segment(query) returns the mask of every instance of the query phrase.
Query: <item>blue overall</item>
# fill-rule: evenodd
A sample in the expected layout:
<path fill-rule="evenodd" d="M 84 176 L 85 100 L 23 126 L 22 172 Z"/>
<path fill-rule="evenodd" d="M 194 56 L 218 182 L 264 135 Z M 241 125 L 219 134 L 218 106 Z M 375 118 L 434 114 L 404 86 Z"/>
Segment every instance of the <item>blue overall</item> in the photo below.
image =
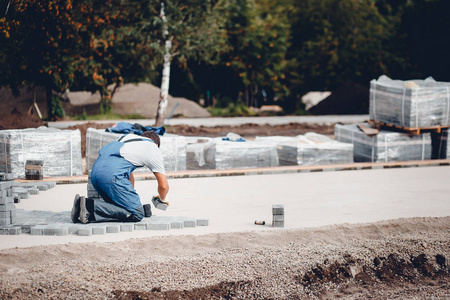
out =
<path fill-rule="evenodd" d="M 133 172 L 136 167 L 120 155 L 120 149 L 125 143 L 120 141 L 113 141 L 102 148 L 99 152 L 99 156 L 92 167 L 91 176 L 91 181 L 95 189 L 102 197 L 106 201 L 92 201 L 93 204 L 88 204 L 88 211 L 90 212 L 94 222 L 117 221 L 128 222 L 139 222 L 144 216 L 144 211 L 139 196 L 129 180 L 130 173 Z M 132 139 L 124 142 L 145 141 L 154 142 L 147 139 Z"/>

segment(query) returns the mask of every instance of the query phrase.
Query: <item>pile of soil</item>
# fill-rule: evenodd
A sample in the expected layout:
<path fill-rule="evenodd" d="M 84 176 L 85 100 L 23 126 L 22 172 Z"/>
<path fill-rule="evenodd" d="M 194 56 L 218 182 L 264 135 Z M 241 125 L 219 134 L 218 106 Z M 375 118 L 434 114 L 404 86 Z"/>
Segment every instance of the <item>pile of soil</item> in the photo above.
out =
<path fill-rule="evenodd" d="M 432 299 L 450 299 L 450 270 L 448 262 L 450 255 L 449 217 L 438 218 L 415 218 L 376 222 L 371 224 L 337 225 L 311 229 L 274 230 L 201 235 L 171 236 L 125 240 L 121 242 L 55 245 L 2 250 L 0 265 L 0 299 L 217 299 Z"/>
<path fill-rule="evenodd" d="M 22 114 L 16 110 L 13 110 L 11 114 L 4 114 L 0 115 L 0 130 L 15 129 L 33 128 L 37 128 L 41 126 L 47 126 L 47 122 L 45 122 L 40 119 L 28 114 Z"/>

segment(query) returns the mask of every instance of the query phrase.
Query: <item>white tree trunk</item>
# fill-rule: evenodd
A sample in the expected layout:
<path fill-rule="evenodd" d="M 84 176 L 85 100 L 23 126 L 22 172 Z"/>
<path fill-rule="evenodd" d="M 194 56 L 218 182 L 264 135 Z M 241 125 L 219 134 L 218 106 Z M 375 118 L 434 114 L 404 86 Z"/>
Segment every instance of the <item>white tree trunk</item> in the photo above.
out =
<path fill-rule="evenodd" d="M 170 38 L 168 38 L 168 31 L 166 25 L 163 30 L 164 30 L 163 35 L 166 38 L 165 43 L 165 50 L 163 66 L 161 87 L 160 88 L 160 98 L 155 122 L 155 126 L 160 127 L 164 125 L 165 113 L 166 109 L 168 105 L 168 99 L 169 89 L 170 75 L 171 53 L 172 43 Z M 164 10 L 164 3 L 161 3 L 161 17 L 165 24 L 167 21 Z"/>
<path fill-rule="evenodd" d="M 156 119 L 156 126 L 164 126 L 164 116 L 168 103 L 169 86 L 170 78 L 170 74 L 171 56 L 170 52 L 171 46 L 171 41 L 167 40 L 166 42 L 165 49 L 164 61 L 162 75 L 162 79 L 160 91 L 160 98 L 158 106 L 157 114 Z"/>

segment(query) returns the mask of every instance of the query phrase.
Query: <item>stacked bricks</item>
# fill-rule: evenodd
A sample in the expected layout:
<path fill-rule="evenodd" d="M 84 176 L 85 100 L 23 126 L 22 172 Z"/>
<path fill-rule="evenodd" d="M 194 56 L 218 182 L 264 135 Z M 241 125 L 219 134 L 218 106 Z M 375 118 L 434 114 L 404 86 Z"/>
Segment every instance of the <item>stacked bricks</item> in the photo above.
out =
<path fill-rule="evenodd" d="M 14 176 L 12 173 L 0 173 L 0 235 L 16 235 L 21 234 L 21 227 L 13 226 L 15 222 L 16 214 L 16 209 L 14 204 L 14 200 L 12 188 L 13 184 Z"/>
<path fill-rule="evenodd" d="M 25 169 L 25 176 L 27 180 L 43 180 L 43 167 L 44 161 L 42 160 L 26 160 Z"/>
<path fill-rule="evenodd" d="M 272 221 L 272 227 L 284 228 L 284 220 L 285 222 L 284 213 L 284 205 L 272 205 L 272 212 L 273 216 Z"/>

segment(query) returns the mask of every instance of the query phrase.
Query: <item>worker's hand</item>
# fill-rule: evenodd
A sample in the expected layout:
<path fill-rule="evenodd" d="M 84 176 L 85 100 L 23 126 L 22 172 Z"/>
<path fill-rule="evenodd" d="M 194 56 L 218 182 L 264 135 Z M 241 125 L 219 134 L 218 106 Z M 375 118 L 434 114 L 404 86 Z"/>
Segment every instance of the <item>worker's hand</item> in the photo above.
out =
<path fill-rule="evenodd" d="M 169 202 L 165 201 L 162 200 L 158 194 L 157 196 L 153 196 L 151 201 L 157 209 L 166 210 L 169 205 Z"/>

